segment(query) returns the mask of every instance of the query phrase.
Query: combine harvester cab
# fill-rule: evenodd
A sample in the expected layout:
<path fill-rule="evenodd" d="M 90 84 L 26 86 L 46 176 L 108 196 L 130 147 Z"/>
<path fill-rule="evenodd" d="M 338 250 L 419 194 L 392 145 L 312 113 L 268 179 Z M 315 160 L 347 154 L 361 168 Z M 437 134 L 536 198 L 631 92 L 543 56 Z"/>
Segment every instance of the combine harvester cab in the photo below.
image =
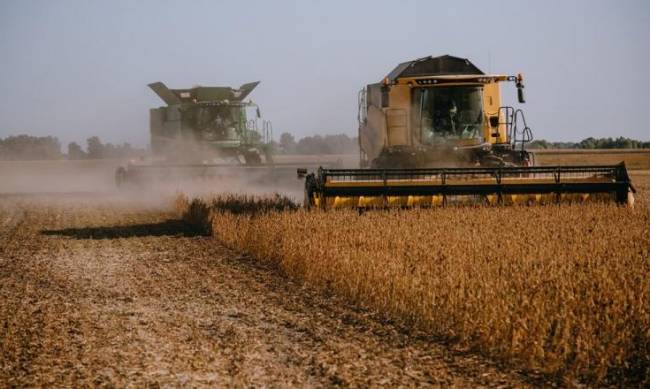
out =
<path fill-rule="evenodd" d="M 522 109 L 501 105 L 500 83 L 515 82 L 520 104 L 525 102 L 523 76 L 491 75 L 485 74 L 468 60 L 447 55 L 439 57 L 427 57 L 400 64 L 379 83 L 368 85 L 359 92 L 359 123 L 360 169 L 320 169 L 309 174 L 305 169 L 298 169 L 298 176 L 305 179 L 305 206 L 323 208 L 426 207 L 453 204 L 543 204 L 569 202 L 602 201 L 633 205 L 635 192 L 624 164 L 605 166 L 535 166 L 535 157 L 524 146 L 533 139 Z"/>

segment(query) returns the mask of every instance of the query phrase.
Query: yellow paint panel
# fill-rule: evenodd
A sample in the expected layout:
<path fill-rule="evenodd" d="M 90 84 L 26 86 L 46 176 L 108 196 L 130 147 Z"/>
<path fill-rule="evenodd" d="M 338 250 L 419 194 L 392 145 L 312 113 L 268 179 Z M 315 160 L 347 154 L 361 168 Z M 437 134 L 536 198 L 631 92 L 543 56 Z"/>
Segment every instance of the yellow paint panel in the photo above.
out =
<path fill-rule="evenodd" d="M 390 88 L 390 94 L 389 98 L 390 108 L 385 109 L 386 118 L 387 136 L 388 146 L 403 145 L 411 145 L 409 115 L 411 107 L 411 90 L 408 86 L 400 85 L 396 85 Z"/>
<path fill-rule="evenodd" d="M 444 202 L 443 196 L 389 196 L 385 198 L 381 196 L 336 196 L 325 199 L 326 207 L 334 209 L 343 208 L 357 208 L 412 207 L 433 207 L 442 206 Z M 474 205 L 479 204 L 496 206 L 500 204 L 509 205 L 535 205 L 556 204 L 558 200 L 557 194 L 531 194 L 503 195 L 500 202 L 497 195 L 477 196 L 479 195 L 447 196 L 447 203 L 451 205 Z M 611 202 L 616 200 L 614 194 L 602 193 L 598 194 L 578 193 L 561 194 L 559 199 L 561 203 Z M 322 207 L 324 202 L 319 197 L 315 196 L 313 200 L 314 207 Z"/>
<path fill-rule="evenodd" d="M 502 124 L 497 127 L 498 137 L 493 137 L 492 135 L 496 130 L 490 126 L 489 117 L 499 115 L 499 108 L 501 105 L 500 87 L 498 82 L 484 84 L 483 91 L 483 99 L 484 111 L 487 117 L 484 126 L 484 136 L 487 142 L 492 144 L 497 143 L 507 143 L 507 133 L 505 124 Z M 506 118 L 501 115 L 499 118 L 499 123 L 504 123 Z"/>
<path fill-rule="evenodd" d="M 408 132 L 408 128 L 407 111 L 403 109 L 388 109 L 386 112 L 387 121 L 388 143 L 389 146 L 402 145 L 409 145 Z"/>

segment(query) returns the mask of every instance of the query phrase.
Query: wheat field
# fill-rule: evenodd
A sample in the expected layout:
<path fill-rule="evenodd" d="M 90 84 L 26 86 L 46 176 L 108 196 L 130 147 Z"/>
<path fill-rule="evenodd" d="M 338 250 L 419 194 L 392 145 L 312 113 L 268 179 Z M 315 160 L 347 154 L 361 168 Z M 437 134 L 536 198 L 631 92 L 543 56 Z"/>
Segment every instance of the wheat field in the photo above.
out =
<path fill-rule="evenodd" d="M 367 212 L 361 215 L 355 211 L 309 211 L 298 209 L 281 196 L 266 198 L 227 196 L 189 200 L 180 195 L 175 204 L 186 219 L 202 229 L 207 229 L 228 246 L 277 265 L 287 276 L 300 280 L 310 287 L 331 291 L 355 304 L 374 310 L 406 327 L 459 343 L 475 351 L 527 370 L 540 372 L 563 382 L 650 384 L 650 274 L 650 175 L 639 175 L 633 178 L 639 192 L 634 210 L 607 204 L 497 207 L 458 207 Z"/>

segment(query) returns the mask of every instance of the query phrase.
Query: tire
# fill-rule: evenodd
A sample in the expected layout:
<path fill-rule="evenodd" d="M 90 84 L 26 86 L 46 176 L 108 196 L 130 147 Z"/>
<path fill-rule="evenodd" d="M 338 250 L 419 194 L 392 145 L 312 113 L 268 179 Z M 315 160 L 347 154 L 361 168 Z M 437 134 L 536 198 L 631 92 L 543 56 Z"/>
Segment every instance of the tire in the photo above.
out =
<path fill-rule="evenodd" d="M 273 164 L 273 154 L 270 150 L 266 150 L 265 153 L 265 164 Z"/>
<path fill-rule="evenodd" d="M 115 181 L 116 187 L 121 188 L 123 188 L 126 182 L 127 178 L 127 172 L 125 168 L 121 166 L 116 169 L 115 176 Z"/>
<path fill-rule="evenodd" d="M 244 158 L 246 166 L 247 165 L 260 165 L 262 162 L 261 157 L 258 150 L 249 150 L 244 153 Z"/>

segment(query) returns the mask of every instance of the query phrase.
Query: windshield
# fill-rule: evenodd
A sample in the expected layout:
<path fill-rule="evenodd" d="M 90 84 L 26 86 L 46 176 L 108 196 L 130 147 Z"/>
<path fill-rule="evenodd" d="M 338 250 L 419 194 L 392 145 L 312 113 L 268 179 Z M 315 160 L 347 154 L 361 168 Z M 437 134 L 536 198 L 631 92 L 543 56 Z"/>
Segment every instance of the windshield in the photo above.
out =
<path fill-rule="evenodd" d="M 414 118 L 415 129 L 419 131 L 420 139 L 423 144 L 431 144 L 444 142 L 449 139 L 474 139 L 483 140 L 482 127 L 483 120 L 482 101 L 482 91 L 480 87 L 434 87 L 430 88 L 417 88 L 413 90 Z"/>
<path fill-rule="evenodd" d="M 195 128 L 199 132 L 201 139 L 208 141 L 235 140 L 238 139 L 238 131 L 240 116 L 243 112 L 241 108 L 225 105 L 221 106 L 198 106 L 194 107 L 188 112 Z"/>

